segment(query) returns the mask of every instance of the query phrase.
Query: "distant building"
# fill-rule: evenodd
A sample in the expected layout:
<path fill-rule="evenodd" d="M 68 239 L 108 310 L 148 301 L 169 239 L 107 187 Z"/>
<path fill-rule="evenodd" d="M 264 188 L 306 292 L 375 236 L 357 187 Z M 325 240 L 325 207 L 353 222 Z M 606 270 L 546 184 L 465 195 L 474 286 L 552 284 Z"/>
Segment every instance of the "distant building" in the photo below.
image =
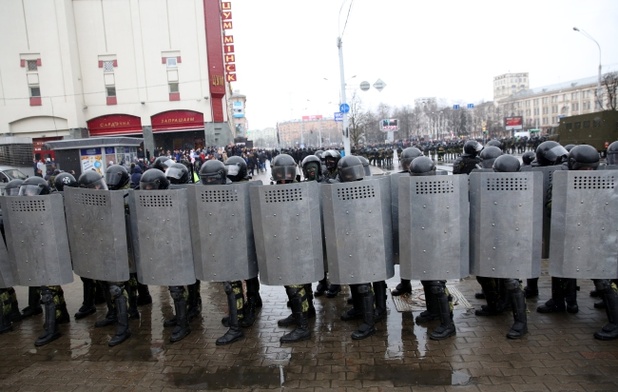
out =
<path fill-rule="evenodd" d="M 300 120 L 284 122 L 278 123 L 277 128 L 279 143 L 282 148 L 320 147 L 327 148 L 341 145 L 342 141 L 341 130 L 341 122 L 336 121 L 332 118 L 323 118 L 319 116 L 306 116 Z"/>

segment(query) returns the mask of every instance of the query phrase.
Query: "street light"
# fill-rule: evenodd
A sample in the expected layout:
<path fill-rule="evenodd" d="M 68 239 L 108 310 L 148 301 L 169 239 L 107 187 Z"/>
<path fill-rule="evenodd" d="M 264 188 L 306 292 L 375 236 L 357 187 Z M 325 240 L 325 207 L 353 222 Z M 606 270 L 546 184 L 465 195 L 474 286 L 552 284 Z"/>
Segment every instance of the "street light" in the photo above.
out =
<path fill-rule="evenodd" d="M 601 48 L 598 42 L 589 34 L 585 31 L 576 27 L 572 27 L 574 31 L 579 32 L 586 37 L 594 42 L 597 46 L 599 50 L 599 61 L 598 72 L 597 95 L 597 101 L 600 108 L 602 106 L 601 91 L 602 64 L 601 61 Z"/>

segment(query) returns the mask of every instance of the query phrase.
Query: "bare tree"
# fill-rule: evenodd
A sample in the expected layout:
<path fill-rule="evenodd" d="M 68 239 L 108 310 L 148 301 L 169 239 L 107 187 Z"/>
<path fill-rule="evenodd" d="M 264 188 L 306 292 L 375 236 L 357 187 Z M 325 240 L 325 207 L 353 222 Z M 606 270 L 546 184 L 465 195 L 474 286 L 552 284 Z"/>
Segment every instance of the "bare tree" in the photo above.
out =
<path fill-rule="evenodd" d="M 611 72 L 605 74 L 602 79 L 601 82 L 602 87 L 607 95 L 606 103 L 608 104 L 607 110 L 616 111 L 618 106 L 617 98 L 618 92 L 618 72 Z"/>

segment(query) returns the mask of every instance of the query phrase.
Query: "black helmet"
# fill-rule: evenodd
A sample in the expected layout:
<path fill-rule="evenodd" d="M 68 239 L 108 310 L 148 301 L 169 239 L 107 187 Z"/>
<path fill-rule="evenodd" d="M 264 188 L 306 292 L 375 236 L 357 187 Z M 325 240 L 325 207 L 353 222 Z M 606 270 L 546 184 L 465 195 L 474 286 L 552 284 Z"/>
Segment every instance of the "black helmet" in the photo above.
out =
<path fill-rule="evenodd" d="M 371 170 L 369 160 L 363 156 L 360 156 L 359 154 L 358 158 L 360 159 L 363 166 L 365 177 L 371 176 Z"/>
<path fill-rule="evenodd" d="M 278 154 L 273 160 L 271 166 L 271 171 L 272 177 L 275 182 L 284 181 L 294 181 L 296 178 L 296 164 L 293 158 L 288 154 Z"/>
<path fill-rule="evenodd" d="M 55 176 L 54 182 L 54 186 L 56 190 L 61 192 L 64 191 L 64 187 L 68 186 L 71 187 L 78 187 L 78 183 L 74 176 L 71 174 L 67 172 L 63 172 Z"/>
<path fill-rule="evenodd" d="M 357 156 L 351 155 L 346 155 L 338 161 L 337 165 L 339 178 L 341 182 L 348 182 L 362 180 L 364 177 L 364 169 L 361 160 Z"/>
<path fill-rule="evenodd" d="M 165 170 L 174 162 L 169 157 L 165 156 L 160 156 L 155 159 L 155 160 L 152 166 L 152 167 L 157 169 L 163 172 L 167 171 Z"/>
<path fill-rule="evenodd" d="M 323 160 L 324 159 L 326 168 L 331 171 L 338 167 L 336 166 L 341 158 L 341 157 L 340 153 L 336 150 L 326 150 L 322 155 Z"/>
<path fill-rule="evenodd" d="M 424 156 L 421 156 L 414 158 L 410 164 L 409 169 L 410 175 L 416 176 L 431 175 L 435 175 L 436 167 L 434 161 L 428 157 Z"/>
<path fill-rule="evenodd" d="M 323 150 L 319 149 L 321 150 L 316 150 L 313 155 L 317 156 L 319 158 L 320 162 L 323 162 L 324 160 L 323 153 L 324 155 L 324 150 Z"/>
<path fill-rule="evenodd" d="M 223 163 L 227 168 L 227 176 L 230 180 L 234 182 L 238 182 L 247 179 L 248 174 L 246 161 L 240 156 L 231 156 Z"/>
<path fill-rule="evenodd" d="M 129 173 L 126 167 L 121 165 L 111 165 L 106 169 L 105 174 L 105 180 L 110 190 L 117 190 L 122 189 L 129 183 L 130 177 Z"/>
<path fill-rule="evenodd" d="M 569 170 L 595 170 L 598 168 L 600 161 L 600 157 L 598 151 L 592 146 L 585 144 L 575 146 L 569 153 L 568 158 L 568 166 Z"/>
<path fill-rule="evenodd" d="M 522 160 L 524 165 L 529 165 L 533 162 L 536 157 L 536 154 L 532 151 L 526 151 L 522 156 Z"/>
<path fill-rule="evenodd" d="M 493 139 L 487 142 L 485 147 L 489 146 L 493 146 L 497 147 L 502 150 L 502 143 L 496 139 Z"/>
<path fill-rule="evenodd" d="M 319 158 L 315 155 L 308 155 L 303 159 L 301 164 L 304 177 L 308 180 L 313 181 L 313 180 L 317 181 L 321 181 L 321 163 Z"/>
<path fill-rule="evenodd" d="M 481 152 L 479 156 L 481 159 L 480 165 L 486 169 L 491 169 L 495 160 L 503 154 L 502 150 L 495 146 L 486 146 Z"/>
<path fill-rule="evenodd" d="M 28 177 L 21 185 L 19 191 L 19 196 L 28 196 L 47 195 L 51 193 L 50 187 L 47 181 L 40 177 Z"/>
<path fill-rule="evenodd" d="M 464 143 L 463 150 L 464 155 L 475 157 L 483 148 L 483 146 L 478 142 L 474 140 L 469 140 Z"/>
<path fill-rule="evenodd" d="M 172 163 L 165 172 L 165 177 L 169 180 L 171 184 L 185 184 L 189 183 L 190 179 L 190 174 L 188 169 L 185 164 L 179 163 Z"/>
<path fill-rule="evenodd" d="M 607 149 L 606 156 L 607 164 L 610 165 L 617 165 L 618 163 L 618 141 L 614 141 L 609 145 Z"/>
<path fill-rule="evenodd" d="M 536 150 L 536 157 L 537 163 L 541 166 L 550 166 L 560 164 L 565 160 L 568 155 L 568 151 L 562 146 L 558 142 L 552 141 L 545 141 L 538 146 Z"/>
<path fill-rule="evenodd" d="M 24 181 L 25 180 L 19 179 L 14 179 L 9 181 L 5 187 L 5 195 L 10 196 L 18 196 L 19 194 L 19 190 Z"/>
<path fill-rule="evenodd" d="M 520 164 L 519 159 L 513 156 L 508 154 L 504 154 L 496 158 L 493 164 L 493 170 L 496 172 L 518 172 L 520 169 Z"/>
<path fill-rule="evenodd" d="M 418 148 L 414 147 L 406 147 L 402 152 L 400 158 L 400 162 L 402 170 L 407 171 L 409 170 L 410 162 L 411 164 L 412 160 L 423 155 L 423 153 Z"/>
<path fill-rule="evenodd" d="M 78 183 L 79 187 L 83 188 L 98 189 L 108 190 L 108 188 L 104 178 L 101 174 L 94 170 L 87 170 L 78 177 Z"/>
<path fill-rule="evenodd" d="M 158 169 L 152 168 L 145 171 L 142 175 L 140 179 L 140 190 L 164 190 L 169 188 L 169 180 L 165 176 L 164 172 Z"/>
<path fill-rule="evenodd" d="M 205 162 L 201 167 L 199 173 L 200 179 L 202 184 L 207 185 L 219 185 L 227 183 L 227 172 L 226 167 L 220 160 L 212 159 Z"/>
<path fill-rule="evenodd" d="M 569 153 L 574 146 L 575 148 L 575 144 L 568 144 L 563 147 L 566 149 Z"/>

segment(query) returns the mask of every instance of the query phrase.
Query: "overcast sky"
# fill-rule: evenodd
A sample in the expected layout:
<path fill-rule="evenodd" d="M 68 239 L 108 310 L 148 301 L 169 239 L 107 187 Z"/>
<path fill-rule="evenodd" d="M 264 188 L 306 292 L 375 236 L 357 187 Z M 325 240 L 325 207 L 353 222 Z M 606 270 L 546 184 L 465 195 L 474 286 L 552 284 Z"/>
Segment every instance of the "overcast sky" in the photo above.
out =
<path fill-rule="evenodd" d="M 247 97 L 246 114 L 250 129 L 273 127 L 279 122 L 299 119 L 306 114 L 332 117 L 340 102 L 340 79 L 337 37 L 342 36 L 344 72 L 348 87 L 346 93 L 348 101 L 356 89 L 365 110 L 373 110 L 381 101 L 393 107 L 413 106 L 415 98 L 434 97 L 453 103 L 467 104 L 493 100 L 492 77 L 510 72 L 529 72 L 530 87 L 539 87 L 598 75 L 599 49 L 593 41 L 580 32 L 572 31 L 575 26 L 591 35 L 600 45 L 603 71 L 618 70 L 618 0 L 612 0 L 433 0 L 231 0 L 233 27 L 228 33 L 234 35 L 237 81 L 231 87 Z M 360 82 L 366 81 L 373 85 L 380 78 L 387 86 L 380 92 L 374 89 L 364 92 L 359 89 Z"/>

